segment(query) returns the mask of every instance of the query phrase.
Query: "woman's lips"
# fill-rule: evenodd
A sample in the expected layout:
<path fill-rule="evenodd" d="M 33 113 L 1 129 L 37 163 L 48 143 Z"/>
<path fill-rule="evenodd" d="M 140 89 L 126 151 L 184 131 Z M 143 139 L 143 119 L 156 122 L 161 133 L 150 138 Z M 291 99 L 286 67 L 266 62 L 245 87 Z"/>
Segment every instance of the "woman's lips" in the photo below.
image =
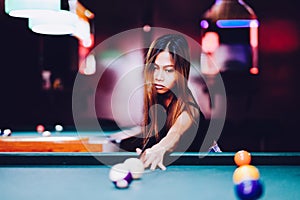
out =
<path fill-rule="evenodd" d="M 155 88 L 158 89 L 163 89 L 165 86 L 159 84 L 155 84 Z"/>

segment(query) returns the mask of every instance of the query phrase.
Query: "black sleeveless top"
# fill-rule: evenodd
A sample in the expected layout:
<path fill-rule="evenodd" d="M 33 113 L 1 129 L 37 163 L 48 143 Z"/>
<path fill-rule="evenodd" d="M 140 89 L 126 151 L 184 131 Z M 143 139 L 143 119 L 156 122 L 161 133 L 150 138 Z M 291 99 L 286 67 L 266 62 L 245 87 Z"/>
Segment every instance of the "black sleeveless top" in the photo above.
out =
<path fill-rule="evenodd" d="M 191 109 L 193 114 L 195 123 L 190 126 L 181 137 L 179 142 L 177 146 L 174 151 L 178 151 L 182 152 L 189 151 L 193 151 L 198 152 L 203 142 L 207 129 L 207 122 L 204 116 L 194 98 L 190 90 L 187 91 L 190 96 L 190 100 L 186 103 L 185 108 L 183 108 L 182 112 L 185 111 L 187 106 Z M 158 132 L 159 137 L 151 136 L 147 142 L 143 145 L 143 149 L 151 148 L 153 145 L 157 144 L 160 140 L 166 136 L 170 128 L 171 127 L 166 127 L 166 122 L 161 127 L 159 133 Z M 172 104 L 178 99 L 174 96 L 171 102 L 168 107 L 164 106 L 160 99 L 164 98 L 158 98 L 158 105 L 160 105 L 157 110 L 158 121 L 165 122 L 166 115 L 167 117 L 170 112 L 171 107 L 172 109 Z"/>
<path fill-rule="evenodd" d="M 205 118 L 193 96 L 190 90 L 187 91 L 190 96 L 189 101 L 184 105 L 189 107 L 192 111 L 194 118 L 195 123 L 193 123 L 189 129 L 182 135 L 178 144 L 174 151 L 181 152 L 189 151 L 190 152 L 199 152 L 204 139 L 206 134 L 209 123 L 209 120 L 205 119 Z M 153 134 L 144 145 L 143 142 L 143 138 L 142 134 L 137 136 L 126 139 L 121 141 L 120 146 L 120 151 L 131 151 L 135 152 L 136 148 L 146 149 L 151 147 L 156 144 L 163 138 L 166 136 L 169 130 L 169 127 L 166 127 L 166 122 L 158 125 L 160 131 L 158 132 L 159 137 L 157 139 Z M 165 107 L 163 103 L 162 103 L 158 97 L 158 110 L 157 108 L 158 114 L 158 122 L 165 122 L 166 118 L 170 111 L 171 106 L 175 101 L 174 97 L 168 107 Z M 183 111 L 187 108 L 185 107 L 182 111 Z"/>

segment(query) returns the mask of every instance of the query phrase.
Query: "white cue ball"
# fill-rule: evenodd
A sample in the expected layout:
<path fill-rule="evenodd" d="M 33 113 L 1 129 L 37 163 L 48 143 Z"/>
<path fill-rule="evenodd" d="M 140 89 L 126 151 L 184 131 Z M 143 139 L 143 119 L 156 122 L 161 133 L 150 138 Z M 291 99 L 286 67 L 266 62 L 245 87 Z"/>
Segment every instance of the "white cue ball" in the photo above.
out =
<path fill-rule="evenodd" d="M 59 132 L 63 131 L 63 126 L 59 125 L 55 125 L 55 129 L 58 133 Z"/>
<path fill-rule="evenodd" d="M 44 131 L 42 134 L 42 136 L 46 137 L 51 136 L 51 132 L 49 131 Z"/>
<path fill-rule="evenodd" d="M 1 136 L 5 137 L 10 136 L 12 132 L 10 129 L 6 129 L 3 131 L 3 135 Z"/>
<path fill-rule="evenodd" d="M 137 179 L 141 178 L 144 172 L 144 165 L 142 161 L 140 159 L 136 158 L 129 158 L 125 160 L 124 163 L 129 169 L 129 170 L 131 173 L 133 177 L 133 179 Z"/>

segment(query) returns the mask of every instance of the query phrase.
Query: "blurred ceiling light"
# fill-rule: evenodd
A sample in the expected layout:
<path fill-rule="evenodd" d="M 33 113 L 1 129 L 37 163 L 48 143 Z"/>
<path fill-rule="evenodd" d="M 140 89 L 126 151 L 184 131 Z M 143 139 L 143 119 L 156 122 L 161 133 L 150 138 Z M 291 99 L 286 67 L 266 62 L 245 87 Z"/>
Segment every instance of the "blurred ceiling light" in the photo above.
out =
<path fill-rule="evenodd" d="M 252 8 L 247 5 L 243 0 L 216 0 L 212 7 L 209 10 L 205 12 L 204 17 L 210 19 L 215 22 L 220 19 L 224 20 L 229 19 L 227 20 L 239 19 L 237 20 L 244 19 L 257 19 L 257 17 Z"/>
<path fill-rule="evenodd" d="M 74 8 L 74 12 L 77 14 L 78 18 L 76 25 L 75 31 L 73 32 L 73 36 L 77 37 L 79 40 L 81 45 L 82 45 L 87 48 L 91 48 L 94 44 L 93 23 L 94 14 L 77 1 L 75 5 L 73 6 Z"/>
<path fill-rule="evenodd" d="M 148 25 L 144 25 L 143 27 L 143 31 L 146 32 L 150 32 L 151 30 L 151 26 L 147 24 Z"/>
<path fill-rule="evenodd" d="M 202 41 L 202 50 L 207 53 L 211 53 L 215 51 L 219 46 L 220 45 L 219 42 L 219 35 L 217 33 L 213 32 L 208 32 L 203 36 Z"/>
<path fill-rule="evenodd" d="M 63 10 L 61 10 L 52 13 L 46 16 L 44 16 L 29 18 L 29 28 L 34 32 L 42 34 L 57 35 L 72 34 L 75 30 L 78 17 L 77 15 L 71 12 Z"/>
<path fill-rule="evenodd" d="M 241 19 L 239 20 L 217 20 L 216 25 L 220 28 L 237 28 L 254 27 L 258 27 L 259 21 L 255 19 Z"/>
<path fill-rule="evenodd" d="M 59 0 L 9 0 L 5 0 L 5 12 L 11 16 L 24 18 L 37 17 L 42 15 L 46 15 L 49 13 L 48 12 L 60 10 L 61 6 L 61 1 Z"/>
<path fill-rule="evenodd" d="M 90 75 L 95 74 L 96 70 L 96 62 L 94 54 L 91 54 L 87 56 L 86 61 L 84 64 L 85 64 L 84 68 L 82 65 L 81 69 L 83 72 L 83 74 L 88 75 Z"/>
<path fill-rule="evenodd" d="M 84 18 L 93 19 L 95 17 L 94 13 L 93 13 L 86 8 L 79 2 L 77 0 L 76 5 L 76 10 L 77 16 L 78 14 L 80 18 Z"/>
<path fill-rule="evenodd" d="M 259 73 L 259 69 L 256 67 L 251 67 L 250 69 L 250 73 L 254 75 L 257 75 Z"/>
<path fill-rule="evenodd" d="M 251 73 L 254 74 L 259 73 L 258 66 L 258 32 L 259 22 L 255 13 L 251 7 L 246 4 L 243 0 L 215 0 L 215 2 L 204 14 L 200 23 L 202 29 L 201 33 L 202 57 L 201 65 L 206 71 L 205 73 L 211 74 L 216 72 L 213 66 L 215 62 L 218 66 L 216 67 L 222 72 L 229 70 L 247 70 L 251 68 Z M 217 46 L 215 35 L 218 35 L 219 46 Z M 222 58 L 218 55 L 228 55 Z M 239 56 L 235 55 L 238 49 Z M 212 69 L 211 73 L 206 70 Z M 242 59 L 246 57 L 247 59 Z M 202 70 L 203 74 L 204 70 Z"/>
<path fill-rule="evenodd" d="M 90 39 L 90 26 L 89 22 L 84 20 L 80 18 L 79 17 L 76 23 L 76 28 L 73 34 L 75 36 L 82 40 L 85 40 Z"/>
<path fill-rule="evenodd" d="M 202 20 L 200 23 L 201 28 L 206 29 L 209 27 L 209 24 L 207 20 Z"/>

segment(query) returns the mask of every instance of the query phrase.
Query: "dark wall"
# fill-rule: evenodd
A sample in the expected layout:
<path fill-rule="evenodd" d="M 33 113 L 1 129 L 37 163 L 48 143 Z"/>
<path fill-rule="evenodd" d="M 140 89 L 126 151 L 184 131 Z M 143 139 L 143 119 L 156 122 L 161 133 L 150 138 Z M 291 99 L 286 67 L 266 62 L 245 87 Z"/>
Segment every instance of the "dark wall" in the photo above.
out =
<path fill-rule="evenodd" d="M 247 148 L 251 150 L 278 151 L 276 150 L 299 151 L 298 142 L 299 106 L 300 99 L 299 88 L 300 54 L 299 23 L 300 17 L 298 9 L 293 0 L 281 1 L 262 1 L 248 0 L 247 2 L 255 11 L 260 22 L 259 35 L 259 59 L 260 73 L 250 85 L 249 90 L 235 90 L 235 86 L 244 81 L 236 77 L 230 78 L 226 85 L 228 91 L 228 117 L 219 144 L 228 150 L 235 150 L 241 148 Z M 28 29 L 26 20 L 9 17 L 3 11 L 4 0 L 2 0 L 0 15 L 1 28 L 0 47 L 1 64 L 0 71 L 0 128 L 34 127 L 38 123 L 53 124 L 59 122 L 65 124 L 72 125 L 71 97 L 73 80 L 76 73 L 74 65 L 78 64 L 76 54 L 77 42 L 68 36 L 56 37 L 51 37 L 34 34 Z M 173 29 L 184 33 L 198 41 L 200 32 L 199 22 L 203 13 L 213 4 L 214 0 L 193 0 L 183 1 L 179 0 L 129 1 L 116 0 L 108 1 L 99 1 L 81 0 L 82 4 L 95 13 L 95 21 L 96 45 L 113 35 L 126 30 L 143 26 L 146 23 L 156 26 Z M 60 77 L 63 81 L 64 89 L 56 91 L 42 91 L 42 84 L 41 71 L 49 68 L 53 71 L 53 76 Z"/>

